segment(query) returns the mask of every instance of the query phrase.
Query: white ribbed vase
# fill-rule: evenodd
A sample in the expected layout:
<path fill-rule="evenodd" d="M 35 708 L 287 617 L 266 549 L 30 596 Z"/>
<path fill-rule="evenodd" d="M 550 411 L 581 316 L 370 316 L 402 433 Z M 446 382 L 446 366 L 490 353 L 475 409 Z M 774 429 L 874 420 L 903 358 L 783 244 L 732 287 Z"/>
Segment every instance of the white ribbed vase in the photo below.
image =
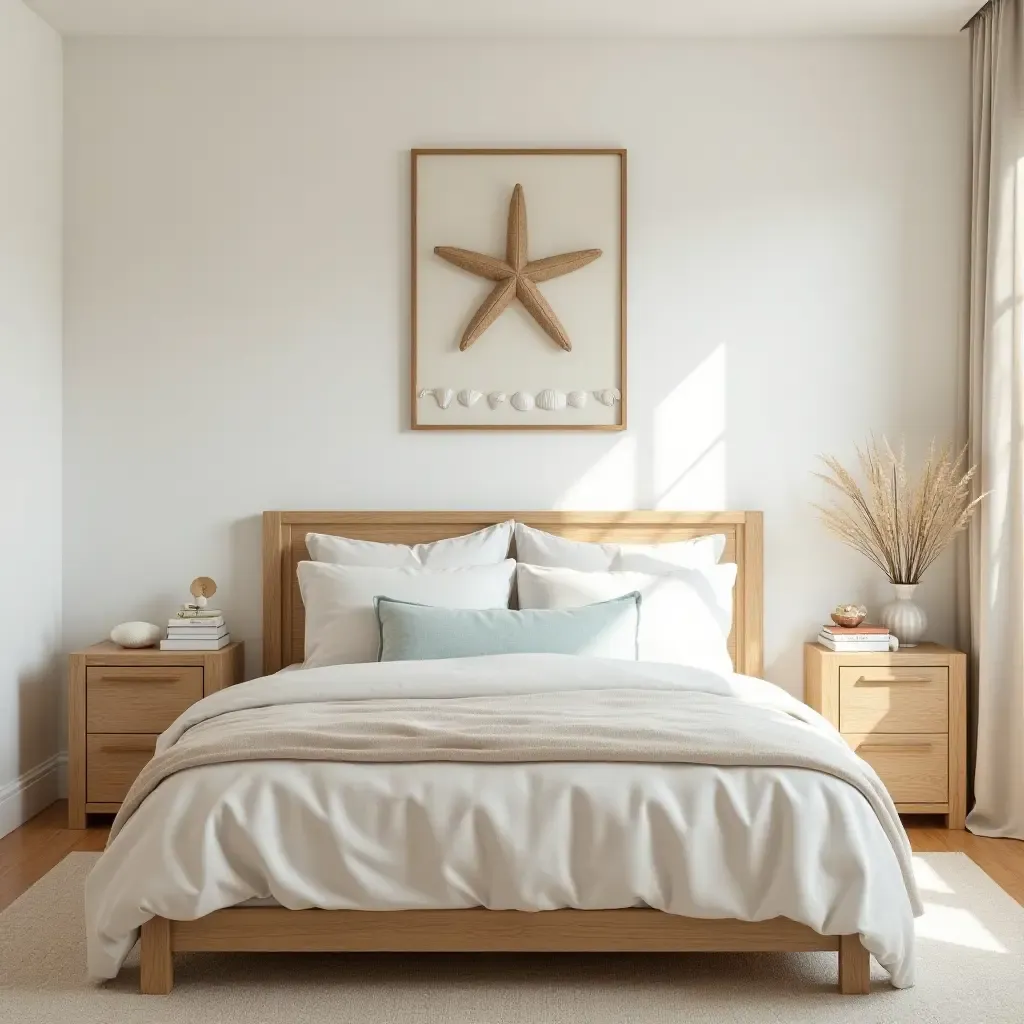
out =
<path fill-rule="evenodd" d="M 884 606 L 880 613 L 881 623 L 888 628 L 890 633 L 898 639 L 901 648 L 916 646 L 922 638 L 927 628 L 927 617 L 925 611 L 913 600 L 918 584 L 893 584 L 894 600 Z"/>

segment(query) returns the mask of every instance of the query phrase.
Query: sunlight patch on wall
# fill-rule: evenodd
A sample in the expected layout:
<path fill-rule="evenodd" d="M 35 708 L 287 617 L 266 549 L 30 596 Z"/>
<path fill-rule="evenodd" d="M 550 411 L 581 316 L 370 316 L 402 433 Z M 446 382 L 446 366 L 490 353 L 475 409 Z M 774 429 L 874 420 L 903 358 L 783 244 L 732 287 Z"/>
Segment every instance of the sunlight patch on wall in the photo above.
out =
<path fill-rule="evenodd" d="M 724 345 L 719 345 L 657 406 L 654 415 L 653 460 L 654 508 L 659 509 L 727 509 L 726 448 L 726 353 Z"/>
<path fill-rule="evenodd" d="M 563 493 L 555 505 L 556 510 L 577 510 L 586 511 L 614 509 L 630 509 L 636 507 L 636 443 L 633 437 L 623 437 Z"/>

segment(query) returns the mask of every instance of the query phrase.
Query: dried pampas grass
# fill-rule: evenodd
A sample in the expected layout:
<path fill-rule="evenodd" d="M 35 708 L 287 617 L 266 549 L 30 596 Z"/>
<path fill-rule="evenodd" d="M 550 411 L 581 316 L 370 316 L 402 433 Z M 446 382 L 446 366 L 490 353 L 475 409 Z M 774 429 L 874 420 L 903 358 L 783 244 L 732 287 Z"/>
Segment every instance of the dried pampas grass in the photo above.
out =
<path fill-rule="evenodd" d="M 864 554 L 896 584 L 915 584 L 960 530 L 965 528 L 983 495 L 971 500 L 971 483 L 976 467 L 963 470 L 966 447 L 954 459 L 952 446 L 945 445 L 937 450 L 933 441 L 918 480 L 910 480 L 903 446 L 897 455 L 884 438 L 880 444 L 872 438 L 864 449 L 857 448 L 859 464 L 866 481 L 863 490 L 851 474 L 834 456 L 819 456 L 832 474 L 815 473 L 841 496 L 830 507 L 816 506 L 826 527 L 843 542 Z"/>

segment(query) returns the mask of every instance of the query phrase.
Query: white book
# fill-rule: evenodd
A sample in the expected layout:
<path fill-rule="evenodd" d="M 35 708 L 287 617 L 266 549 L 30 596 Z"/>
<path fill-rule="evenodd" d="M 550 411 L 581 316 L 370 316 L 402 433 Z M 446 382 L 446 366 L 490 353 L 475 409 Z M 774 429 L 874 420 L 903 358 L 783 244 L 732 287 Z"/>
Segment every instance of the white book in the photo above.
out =
<path fill-rule="evenodd" d="M 217 627 L 207 628 L 194 628 L 190 627 L 178 628 L 169 626 L 167 630 L 167 639 L 217 639 L 228 634 L 228 629 L 225 624 Z"/>
<path fill-rule="evenodd" d="M 226 634 L 218 639 L 201 639 L 195 638 L 173 639 L 165 639 L 160 642 L 160 650 L 181 651 L 193 650 L 198 651 L 208 651 L 219 650 L 230 643 L 230 636 Z"/>
<path fill-rule="evenodd" d="M 176 617 L 168 619 L 168 628 L 206 629 L 211 628 L 219 628 L 225 625 L 224 616 L 218 613 L 215 617 Z"/>
<path fill-rule="evenodd" d="M 856 641 L 852 642 L 836 641 L 823 634 L 819 634 L 817 641 L 829 650 L 840 653 L 889 653 L 889 641 L 888 637 L 870 642 Z"/>
<path fill-rule="evenodd" d="M 177 614 L 177 618 L 186 620 L 201 619 L 206 619 L 222 617 L 222 610 L 205 608 L 201 609 L 187 608 L 183 606 L 179 610 Z"/>

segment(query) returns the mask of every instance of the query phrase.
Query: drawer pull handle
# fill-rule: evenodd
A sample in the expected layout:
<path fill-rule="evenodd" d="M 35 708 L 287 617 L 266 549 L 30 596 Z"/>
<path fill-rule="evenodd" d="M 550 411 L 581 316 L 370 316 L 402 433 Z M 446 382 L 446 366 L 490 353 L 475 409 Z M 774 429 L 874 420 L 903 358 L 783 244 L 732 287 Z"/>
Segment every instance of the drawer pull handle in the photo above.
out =
<path fill-rule="evenodd" d="M 915 753 L 931 751 L 933 744 L 929 743 L 917 743 L 883 744 L 875 743 L 877 744 L 863 744 L 858 747 L 856 751 L 883 753 L 888 752 L 911 753 Z"/>
<path fill-rule="evenodd" d="M 870 686 L 887 686 L 909 684 L 925 684 L 933 682 L 932 678 L 924 677 L 896 677 L 892 679 L 882 680 L 870 679 L 863 677 L 859 677 L 855 685 Z"/>
<path fill-rule="evenodd" d="M 125 676 L 105 676 L 101 677 L 103 682 L 110 683 L 143 684 L 146 685 L 163 683 L 168 684 L 172 684 L 180 682 L 182 677 L 177 675 L 168 675 L 164 676 L 147 676 L 143 677 Z"/>
<path fill-rule="evenodd" d="M 155 751 L 155 745 L 133 744 L 124 744 L 120 745 L 100 745 L 100 752 L 107 754 L 132 753 L 142 753 L 153 754 Z"/>

